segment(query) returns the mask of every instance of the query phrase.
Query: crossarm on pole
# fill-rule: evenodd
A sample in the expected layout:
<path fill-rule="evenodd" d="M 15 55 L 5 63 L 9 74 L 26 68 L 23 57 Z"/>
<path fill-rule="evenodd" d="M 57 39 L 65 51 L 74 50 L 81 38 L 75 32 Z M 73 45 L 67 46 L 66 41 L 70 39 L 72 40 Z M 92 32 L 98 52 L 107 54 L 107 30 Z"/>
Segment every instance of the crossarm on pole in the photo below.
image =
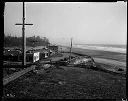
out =
<path fill-rule="evenodd" d="M 17 25 L 24 25 L 20 23 L 19 23 L 14 24 Z M 32 25 L 34 24 L 23 24 L 25 25 Z"/>

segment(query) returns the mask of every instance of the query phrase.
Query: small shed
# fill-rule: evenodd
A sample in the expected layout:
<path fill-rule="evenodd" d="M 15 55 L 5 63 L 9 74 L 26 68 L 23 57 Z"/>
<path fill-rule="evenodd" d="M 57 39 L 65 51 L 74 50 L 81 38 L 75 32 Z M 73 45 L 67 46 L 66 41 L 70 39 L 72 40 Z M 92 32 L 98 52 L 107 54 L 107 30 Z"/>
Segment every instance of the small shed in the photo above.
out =
<path fill-rule="evenodd" d="M 40 59 L 47 58 L 49 54 L 48 49 L 43 49 L 45 48 L 36 50 L 36 52 L 40 52 Z"/>
<path fill-rule="evenodd" d="M 35 62 L 40 60 L 40 52 L 36 51 L 30 51 L 26 52 L 26 61 L 29 62 Z"/>

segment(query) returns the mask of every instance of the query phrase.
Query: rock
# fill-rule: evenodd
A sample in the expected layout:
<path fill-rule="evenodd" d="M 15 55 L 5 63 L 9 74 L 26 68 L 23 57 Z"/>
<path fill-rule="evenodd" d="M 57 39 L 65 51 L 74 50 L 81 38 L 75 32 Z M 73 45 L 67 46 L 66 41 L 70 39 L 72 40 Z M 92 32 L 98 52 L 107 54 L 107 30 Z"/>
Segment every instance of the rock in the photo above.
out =
<path fill-rule="evenodd" d="M 33 72 L 36 73 L 39 71 L 34 69 Z"/>
<path fill-rule="evenodd" d="M 75 66 L 84 66 L 86 68 L 87 67 L 91 68 L 89 67 L 96 67 L 96 65 L 93 59 L 93 58 L 85 56 L 80 56 L 82 57 L 76 57 L 78 58 L 74 59 L 73 64 Z"/>
<path fill-rule="evenodd" d="M 123 69 L 119 68 L 118 71 L 125 71 Z"/>
<path fill-rule="evenodd" d="M 8 97 L 15 97 L 15 95 L 13 94 L 7 94 Z"/>
<path fill-rule="evenodd" d="M 47 69 L 52 66 L 50 64 L 46 64 L 42 67 L 45 69 Z"/>
<path fill-rule="evenodd" d="M 42 81 L 41 80 L 40 84 L 46 84 L 46 82 Z"/>
<path fill-rule="evenodd" d="M 58 84 L 63 85 L 67 82 L 61 81 L 59 81 Z"/>
<path fill-rule="evenodd" d="M 10 68 L 10 70 L 15 70 L 13 71 L 17 70 L 14 68 Z"/>
<path fill-rule="evenodd" d="M 6 95 L 9 96 L 9 94 Z"/>

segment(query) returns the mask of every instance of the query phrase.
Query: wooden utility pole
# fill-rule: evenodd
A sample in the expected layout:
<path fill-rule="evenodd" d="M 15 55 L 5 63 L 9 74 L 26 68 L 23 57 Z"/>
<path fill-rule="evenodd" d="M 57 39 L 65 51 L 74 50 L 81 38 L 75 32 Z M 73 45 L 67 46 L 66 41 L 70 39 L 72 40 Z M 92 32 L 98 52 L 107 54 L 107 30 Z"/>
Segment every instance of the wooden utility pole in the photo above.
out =
<path fill-rule="evenodd" d="M 25 66 L 26 64 L 26 44 L 25 31 L 25 25 L 34 25 L 32 24 L 25 24 L 25 5 L 23 1 L 23 19 L 22 17 L 23 23 L 18 23 L 14 25 L 22 25 L 22 57 L 23 55 L 22 61 L 22 65 Z"/>
<path fill-rule="evenodd" d="M 69 61 L 69 63 L 71 59 L 72 47 L 72 37 L 71 39 L 71 43 L 70 52 Z"/>
<path fill-rule="evenodd" d="M 48 43 L 48 55 L 50 58 L 50 43 Z"/>

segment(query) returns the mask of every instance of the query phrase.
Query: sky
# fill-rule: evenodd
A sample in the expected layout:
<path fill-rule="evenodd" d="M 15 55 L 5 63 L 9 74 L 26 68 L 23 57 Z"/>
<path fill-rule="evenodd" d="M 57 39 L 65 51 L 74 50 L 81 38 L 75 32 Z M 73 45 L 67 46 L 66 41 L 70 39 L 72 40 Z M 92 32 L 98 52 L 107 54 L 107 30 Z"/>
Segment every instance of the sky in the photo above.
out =
<path fill-rule="evenodd" d="M 30 26 L 25 26 L 25 33 L 26 37 L 29 37 L 34 35 L 36 36 L 47 37 L 51 43 L 56 44 L 66 45 L 70 44 L 70 38 L 73 38 L 73 43 L 76 44 L 126 44 L 127 38 L 127 3 L 122 1 L 122 2 L 91 2 L 69 2 L 71 3 L 66 2 L 60 3 L 54 2 L 37 2 L 25 2 L 25 23 L 31 23 L 34 25 Z M 5 4 L 4 17 L 4 31 L 5 35 L 9 35 L 9 34 L 18 36 L 22 36 L 22 26 L 14 25 L 17 23 L 22 23 L 22 2 L 6 2 Z"/>

